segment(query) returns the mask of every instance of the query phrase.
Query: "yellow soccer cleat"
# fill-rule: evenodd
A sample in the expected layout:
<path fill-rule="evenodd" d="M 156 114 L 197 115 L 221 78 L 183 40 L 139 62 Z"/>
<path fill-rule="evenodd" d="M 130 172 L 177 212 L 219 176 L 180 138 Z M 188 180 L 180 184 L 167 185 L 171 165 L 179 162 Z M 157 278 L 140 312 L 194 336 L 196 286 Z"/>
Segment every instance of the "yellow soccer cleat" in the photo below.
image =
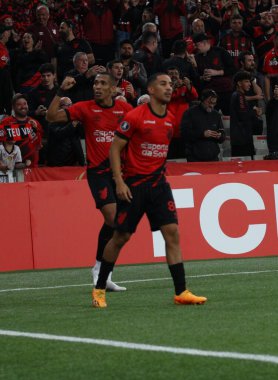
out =
<path fill-rule="evenodd" d="M 207 298 L 202 296 L 197 296 L 192 293 L 188 290 L 184 290 L 180 295 L 175 295 L 174 298 L 174 303 L 177 304 L 189 305 L 193 305 L 198 304 L 196 305 L 204 304 L 207 300 Z"/>
<path fill-rule="evenodd" d="M 98 289 L 94 288 L 92 292 L 92 306 L 96 308 L 105 308 L 107 307 L 106 298 L 106 290 L 104 289 Z"/>

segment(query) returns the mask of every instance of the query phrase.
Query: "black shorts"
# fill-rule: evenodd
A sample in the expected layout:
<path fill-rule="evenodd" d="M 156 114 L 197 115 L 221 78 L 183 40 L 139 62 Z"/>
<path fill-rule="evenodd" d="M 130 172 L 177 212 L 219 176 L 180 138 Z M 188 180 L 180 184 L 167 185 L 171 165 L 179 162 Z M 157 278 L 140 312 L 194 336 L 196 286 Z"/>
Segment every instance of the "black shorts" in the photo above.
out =
<path fill-rule="evenodd" d="M 112 173 L 98 174 L 89 170 L 88 168 L 87 173 L 87 180 L 92 194 L 96 204 L 96 209 L 100 209 L 107 204 L 116 203 L 115 188 L 115 183 L 112 177 Z"/>
<path fill-rule="evenodd" d="M 118 201 L 116 218 L 115 219 L 115 227 L 116 231 L 134 233 L 138 224 L 145 213 L 147 215 L 152 231 L 156 231 L 160 229 L 161 226 L 174 223 L 178 224 L 176 208 L 171 188 L 169 184 L 166 182 L 153 187 L 149 184 L 144 184 L 134 187 L 130 187 L 131 192 L 133 197 L 130 203 L 126 201 Z"/>

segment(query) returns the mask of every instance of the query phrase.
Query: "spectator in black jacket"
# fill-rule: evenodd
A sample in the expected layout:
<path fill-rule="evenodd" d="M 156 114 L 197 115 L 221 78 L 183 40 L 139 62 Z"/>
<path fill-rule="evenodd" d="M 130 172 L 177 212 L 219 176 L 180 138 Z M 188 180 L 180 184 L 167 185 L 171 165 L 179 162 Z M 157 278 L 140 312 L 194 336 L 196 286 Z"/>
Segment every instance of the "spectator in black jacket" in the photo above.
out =
<path fill-rule="evenodd" d="M 78 121 L 74 121 L 64 124 L 58 123 L 54 123 L 50 124 L 49 131 L 48 145 L 47 154 L 47 166 L 84 166 L 85 161 L 80 139 L 80 130 L 82 127 Z M 66 109 L 72 105 L 71 99 L 67 97 L 60 98 L 60 109 Z"/>
<path fill-rule="evenodd" d="M 219 145 L 221 143 L 225 140 L 225 134 L 221 116 L 219 112 L 213 109 L 217 102 L 217 96 L 216 92 L 210 89 L 207 89 L 202 92 L 200 105 L 191 106 L 184 114 L 181 123 L 181 136 L 184 143 L 186 157 L 188 162 L 217 161 L 219 160 L 218 156 L 220 152 Z"/>
<path fill-rule="evenodd" d="M 143 64 L 147 73 L 148 77 L 160 71 L 162 66 L 162 60 L 158 52 L 158 38 L 156 33 L 150 32 L 145 32 L 142 36 L 142 46 L 134 54 L 133 58 Z"/>
<path fill-rule="evenodd" d="M 273 158 L 278 159 L 278 86 L 276 85 L 274 89 L 274 91 L 272 99 L 267 103 L 266 110 L 267 135 L 267 141 L 269 152 L 270 153 L 269 158 Z"/>
<path fill-rule="evenodd" d="M 246 95 L 251 87 L 251 80 L 252 78 L 249 72 L 243 71 L 239 71 L 234 77 L 234 84 L 236 89 L 232 96 L 230 106 L 230 127 L 231 149 L 232 156 L 253 156 L 255 152 L 253 141 L 253 125 L 256 121 L 257 117 L 262 114 L 262 109 L 256 106 L 254 106 L 246 99 Z"/>
<path fill-rule="evenodd" d="M 196 46 L 198 53 L 194 56 L 197 64 L 197 68 L 200 78 L 200 91 L 207 88 L 212 89 L 218 94 L 218 101 L 216 109 L 221 109 L 223 114 L 229 115 L 229 104 L 233 88 L 232 83 L 232 76 L 235 71 L 235 69 L 231 55 L 224 49 L 220 47 L 212 46 L 207 35 L 202 33 L 193 36 L 193 40 Z"/>

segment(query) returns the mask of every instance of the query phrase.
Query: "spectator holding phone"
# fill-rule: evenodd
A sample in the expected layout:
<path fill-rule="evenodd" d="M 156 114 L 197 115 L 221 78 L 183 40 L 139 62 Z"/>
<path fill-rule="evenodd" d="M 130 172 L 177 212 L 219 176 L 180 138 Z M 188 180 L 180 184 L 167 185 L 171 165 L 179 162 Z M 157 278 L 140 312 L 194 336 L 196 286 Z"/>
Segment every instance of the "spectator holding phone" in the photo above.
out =
<path fill-rule="evenodd" d="M 201 95 L 201 103 L 188 109 L 183 115 L 181 123 L 181 136 L 183 141 L 185 154 L 187 161 L 191 162 L 214 161 L 219 161 L 218 157 L 220 152 L 219 144 L 225 140 L 225 134 L 223 125 L 221 115 L 218 111 L 214 110 L 218 97 L 215 91 L 211 89 L 205 89 Z"/>

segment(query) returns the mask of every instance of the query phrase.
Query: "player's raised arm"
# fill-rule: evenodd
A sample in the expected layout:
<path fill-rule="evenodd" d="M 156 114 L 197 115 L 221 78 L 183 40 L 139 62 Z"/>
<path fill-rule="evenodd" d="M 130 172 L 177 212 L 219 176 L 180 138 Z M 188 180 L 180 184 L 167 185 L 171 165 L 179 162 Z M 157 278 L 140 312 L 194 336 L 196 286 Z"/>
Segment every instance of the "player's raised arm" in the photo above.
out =
<path fill-rule="evenodd" d="M 46 120 L 50 122 L 67 122 L 68 120 L 68 116 L 65 110 L 64 109 L 60 109 L 60 103 L 61 97 L 65 97 L 65 92 L 74 86 L 76 82 L 74 78 L 70 77 L 65 77 L 65 78 L 62 83 L 51 103 L 46 114 Z"/>
<path fill-rule="evenodd" d="M 122 177 L 121 168 L 121 153 L 127 144 L 128 140 L 115 136 L 113 141 L 111 145 L 109 157 L 110 159 L 110 163 L 113 175 L 113 178 L 116 184 L 116 194 L 119 199 L 124 200 L 131 202 L 132 196 L 131 192 L 129 188 L 125 183 Z"/>

